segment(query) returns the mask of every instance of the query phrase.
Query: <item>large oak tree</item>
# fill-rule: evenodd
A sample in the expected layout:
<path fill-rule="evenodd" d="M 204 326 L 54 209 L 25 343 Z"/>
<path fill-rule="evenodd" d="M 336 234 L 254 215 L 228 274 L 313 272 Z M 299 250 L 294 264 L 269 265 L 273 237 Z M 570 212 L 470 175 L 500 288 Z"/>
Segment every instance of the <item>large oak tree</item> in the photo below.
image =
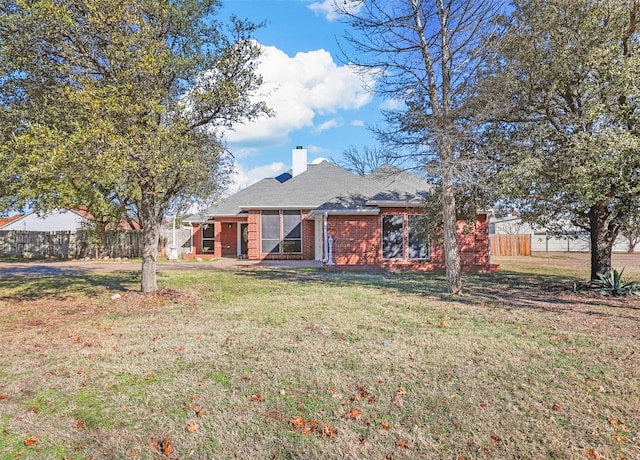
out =
<path fill-rule="evenodd" d="M 495 62 L 500 70 L 495 77 L 486 79 L 485 97 L 488 104 L 494 106 L 496 120 L 485 133 L 492 149 L 497 183 L 527 219 L 548 225 L 569 224 L 583 229 L 591 235 L 591 279 L 598 279 L 598 274 L 608 274 L 611 268 L 612 245 L 622 226 L 636 219 L 640 189 L 640 37 L 638 29 L 640 2 L 621 0 L 559 0 L 551 2 L 542 0 L 515 0 L 511 16 L 504 19 L 507 32 L 501 42 L 500 52 Z"/>
<path fill-rule="evenodd" d="M 96 216 L 136 212 L 143 230 L 142 292 L 151 292 L 157 288 L 155 270 L 160 227 L 163 218 L 186 202 L 215 193 L 224 181 L 228 162 L 222 134 L 235 123 L 269 113 L 265 105 L 253 98 L 262 82 L 255 70 L 260 51 L 252 36 L 256 25 L 233 18 L 225 24 L 218 21 L 220 3 L 215 0 L 10 0 L 0 5 L 0 101 L 1 131 L 0 156 L 3 160 L 0 204 L 5 206 L 28 205 L 38 210 L 84 206 Z"/>

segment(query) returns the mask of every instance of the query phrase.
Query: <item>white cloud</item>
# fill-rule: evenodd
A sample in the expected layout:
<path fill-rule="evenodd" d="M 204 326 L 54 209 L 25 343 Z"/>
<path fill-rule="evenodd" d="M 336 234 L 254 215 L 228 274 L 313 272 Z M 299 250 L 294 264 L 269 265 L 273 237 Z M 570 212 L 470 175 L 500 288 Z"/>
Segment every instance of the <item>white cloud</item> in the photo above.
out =
<path fill-rule="evenodd" d="M 308 152 L 316 155 L 323 154 L 327 154 L 331 151 L 323 147 L 312 144 L 311 144 L 307 146 L 306 147 L 308 151 Z"/>
<path fill-rule="evenodd" d="M 328 130 L 332 128 L 339 127 L 340 125 L 339 121 L 335 119 L 331 119 L 324 122 L 320 124 L 316 127 L 316 132 L 320 133 L 324 131 Z"/>
<path fill-rule="evenodd" d="M 355 127 L 361 127 L 365 126 L 365 122 L 361 120 L 352 120 L 350 124 Z"/>
<path fill-rule="evenodd" d="M 258 70 L 265 82 L 262 89 L 263 98 L 276 114 L 270 118 L 262 118 L 251 123 L 234 126 L 235 130 L 228 133 L 227 140 L 232 147 L 235 155 L 240 157 L 266 145 L 283 145 L 287 143 L 289 134 L 293 131 L 307 127 L 313 127 L 316 115 L 329 114 L 344 110 L 351 110 L 360 108 L 372 101 L 372 94 L 365 89 L 361 75 L 351 66 L 340 66 L 335 63 L 330 53 L 322 49 L 308 52 L 299 52 L 292 58 L 274 46 L 264 46 Z M 369 79 L 365 84 L 372 85 L 373 81 Z"/>
<path fill-rule="evenodd" d="M 307 7 L 317 14 L 322 15 L 329 21 L 335 21 L 339 19 L 341 15 L 339 11 L 344 9 L 350 13 L 357 13 L 362 6 L 364 0 L 324 0 L 320 2 L 314 2 Z"/>
<path fill-rule="evenodd" d="M 276 162 L 255 167 L 250 169 L 246 169 L 241 165 L 236 162 L 233 175 L 233 183 L 229 188 L 228 194 L 234 193 L 265 178 L 275 177 L 289 168 L 284 163 Z"/>
<path fill-rule="evenodd" d="M 401 108 L 405 106 L 405 104 L 402 100 L 394 98 L 390 99 L 388 99 L 384 101 L 380 104 L 380 109 L 385 110 L 396 110 Z"/>

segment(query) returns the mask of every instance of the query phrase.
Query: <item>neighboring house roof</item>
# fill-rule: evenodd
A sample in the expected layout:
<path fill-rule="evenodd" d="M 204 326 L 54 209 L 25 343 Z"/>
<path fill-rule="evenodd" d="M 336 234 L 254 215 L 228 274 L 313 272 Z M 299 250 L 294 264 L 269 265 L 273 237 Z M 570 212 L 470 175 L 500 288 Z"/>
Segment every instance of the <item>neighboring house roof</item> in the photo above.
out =
<path fill-rule="evenodd" d="M 367 176 L 359 176 L 326 161 L 315 164 L 309 164 L 306 171 L 296 176 L 287 179 L 286 174 L 270 179 L 264 179 L 228 197 L 206 211 L 204 215 L 214 217 L 225 217 L 245 215 L 248 209 L 310 209 L 313 213 L 379 213 L 379 207 L 388 206 L 419 206 L 432 186 L 429 182 L 416 176 L 388 166 L 380 168 Z M 202 220 L 199 214 L 185 220 L 195 222 Z"/>
<path fill-rule="evenodd" d="M 76 231 L 84 228 L 89 221 L 95 218 L 83 208 L 78 209 L 66 209 L 53 211 L 45 214 L 39 214 L 32 212 L 22 215 L 16 215 L 6 219 L 0 217 L 0 229 L 5 230 L 47 231 Z M 126 219 L 122 219 L 119 225 L 119 230 L 140 230 L 140 225 L 136 222 L 129 223 Z M 2 221 L 7 220 L 7 222 Z"/>
<path fill-rule="evenodd" d="M 86 222 L 87 218 L 80 213 L 74 210 L 60 210 L 40 215 L 35 212 L 31 212 L 17 217 L 10 222 L 2 226 L 2 230 L 44 231 L 75 231 L 81 229 Z"/>
<path fill-rule="evenodd" d="M 16 215 L 8 217 L 0 217 L 0 229 L 12 222 L 22 217 L 22 214 L 16 214 Z"/>

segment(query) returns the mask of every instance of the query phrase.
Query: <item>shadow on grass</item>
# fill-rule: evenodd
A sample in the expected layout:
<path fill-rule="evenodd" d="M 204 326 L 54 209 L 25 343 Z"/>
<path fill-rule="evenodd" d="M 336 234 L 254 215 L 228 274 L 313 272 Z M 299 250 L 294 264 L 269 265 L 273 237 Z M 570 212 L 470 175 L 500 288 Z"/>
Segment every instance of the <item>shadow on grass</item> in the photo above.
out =
<path fill-rule="evenodd" d="M 72 269 L 59 269 L 55 273 L 41 274 L 31 272 L 18 278 L 0 278 L 0 300 L 34 300 L 47 297 L 66 296 L 81 293 L 89 297 L 95 296 L 104 290 L 117 291 L 124 291 L 131 290 L 132 285 L 140 282 L 140 272 L 88 273 Z"/>
<path fill-rule="evenodd" d="M 280 281 L 284 279 L 293 283 L 317 283 L 336 286 L 364 286 L 396 291 L 400 295 L 407 294 L 424 296 L 440 301 L 455 302 L 471 306 L 482 306 L 487 305 L 508 310 L 533 309 L 548 312 L 568 311 L 580 308 L 583 313 L 603 316 L 602 307 L 611 307 L 621 310 L 611 316 L 624 317 L 634 321 L 640 321 L 640 317 L 632 312 L 627 316 L 622 312 L 632 310 L 640 310 L 640 302 L 635 295 L 624 298 L 613 298 L 601 295 L 596 291 L 575 292 L 573 287 L 583 282 L 575 278 L 541 274 L 528 274 L 516 272 L 502 271 L 495 273 L 467 273 L 463 275 L 463 295 L 454 295 L 447 292 L 446 277 L 443 272 L 338 271 L 327 271 L 320 269 L 265 269 L 238 271 L 239 276 L 269 281 Z"/>

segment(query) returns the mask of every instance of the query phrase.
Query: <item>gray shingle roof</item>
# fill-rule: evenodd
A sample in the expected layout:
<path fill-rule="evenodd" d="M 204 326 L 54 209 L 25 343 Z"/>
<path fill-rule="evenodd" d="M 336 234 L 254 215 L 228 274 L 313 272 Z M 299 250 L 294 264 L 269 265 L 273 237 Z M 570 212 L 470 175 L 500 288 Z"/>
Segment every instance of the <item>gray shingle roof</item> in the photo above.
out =
<path fill-rule="evenodd" d="M 310 209 L 318 212 L 333 211 L 344 212 L 348 210 L 358 212 L 374 206 L 415 204 L 420 205 L 431 186 L 429 182 L 414 175 L 387 166 L 379 169 L 367 176 L 359 176 L 328 162 L 324 161 L 318 164 L 310 164 L 305 172 L 284 182 L 273 179 L 264 179 L 228 197 L 206 211 L 205 215 L 215 217 L 243 215 L 248 209 Z"/>

